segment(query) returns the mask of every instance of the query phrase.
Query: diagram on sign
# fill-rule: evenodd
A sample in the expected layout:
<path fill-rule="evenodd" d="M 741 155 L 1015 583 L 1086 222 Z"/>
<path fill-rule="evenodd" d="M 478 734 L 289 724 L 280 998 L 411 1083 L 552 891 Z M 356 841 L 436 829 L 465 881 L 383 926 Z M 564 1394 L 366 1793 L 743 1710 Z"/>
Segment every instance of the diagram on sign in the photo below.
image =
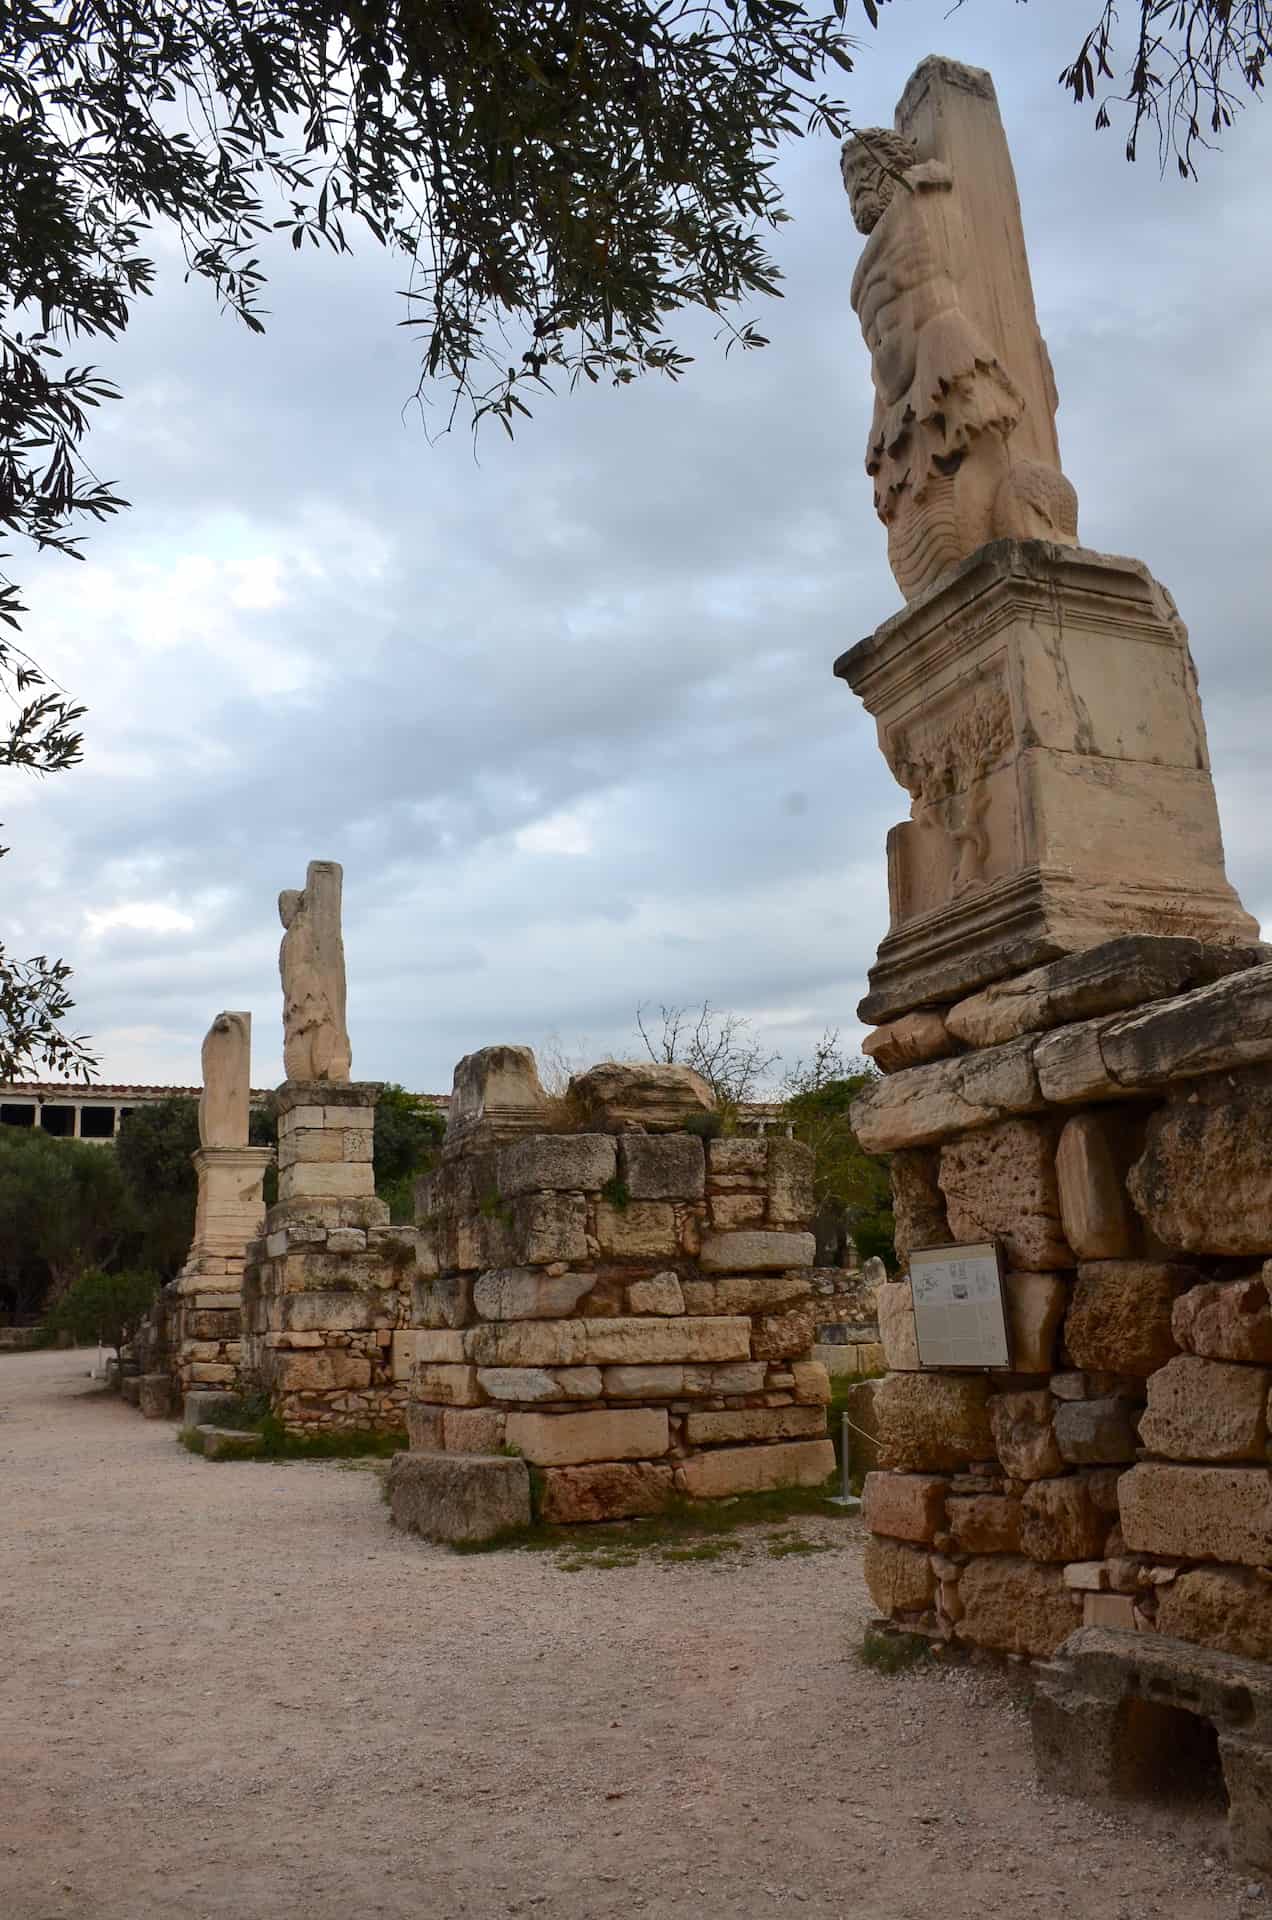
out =
<path fill-rule="evenodd" d="M 915 1330 L 920 1366 L 946 1368 L 1006 1368 L 1010 1363 L 999 1249 L 991 1242 L 911 1251 L 910 1272 Z"/>

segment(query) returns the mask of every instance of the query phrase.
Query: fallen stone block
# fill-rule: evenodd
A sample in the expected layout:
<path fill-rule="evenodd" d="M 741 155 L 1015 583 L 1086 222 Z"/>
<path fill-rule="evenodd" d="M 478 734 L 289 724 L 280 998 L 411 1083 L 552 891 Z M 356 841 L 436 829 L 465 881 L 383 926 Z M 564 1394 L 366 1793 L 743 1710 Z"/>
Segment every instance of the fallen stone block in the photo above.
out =
<path fill-rule="evenodd" d="M 715 1111 L 716 1101 L 710 1086 L 690 1068 L 678 1064 L 605 1062 L 570 1080 L 568 1094 L 571 1104 L 586 1115 L 592 1127 L 607 1133 L 624 1133 L 635 1124 L 650 1134 L 681 1130 L 694 1116 Z"/>
<path fill-rule="evenodd" d="M 667 1508 L 675 1494 L 672 1467 L 649 1463 L 606 1463 L 544 1469 L 539 1516 L 547 1524 L 585 1523 L 657 1514 Z"/>
<path fill-rule="evenodd" d="M 387 1478 L 388 1500 L 393 1523 L 432 1541 L 454 1544 L 474 1544 L 497 1539 L 500 1535 L 529 1526 L 531 1519 L 529 1471 L 524 1460 L 508 1457 L 455 1453 L 405 1453 L 394 1454 Z"/>
<path fill-rule="evenodd" d="M 862 1516 L 865 1524 L 872 1533 L 917 1543 L 930 1544 L 945 1525 L 946 1499 L 950 1485 L 946 1478 L 933 1475 L 874 1472 L 866 1475 L 862 1495 Z"/>
<path fill-rule="evenodd" d="M 1239 1565 L 1272 1566 L 1272 1474 L 1267 1467 L 1182 1465 L 1152 1461 L 1137 1463 L 1119 1482 L 1119 1505 L 1123 1535 L 1128 1549 L 1187 1560 L 1211 1560 Z"/>
<path fill-rule="evenodd" d="M 667 1411 L 643 1408 L 554 1414 L 515 1412 L 507 1414 L 506 1441 L 535 1465 L 572 1465 L 603 1461 L 650 1458 L 667 1454 L 670 1441 Z"/>
<path fill-rule="evenodd" d="M 1272 1383 L 1272 1370 L 1180 1354 L 1148 1379 L 1148 1406 L 1140 1427 L 1142 1443 L 1151 1453 L 1180 1461 L 1262 1460 L 1266 1455 L 1268 1436 L 1267 1409 Z"/>
<path fill-rule="evenodd" d="M 262 1434 L 252 1429 L 229 1429 L 210 1424 L 200 1424 L 192 1430 L 198 1435 L 204 1457 L 213 1460 L 252 1458 L 260 1454 L 264 1443 Z"/>
<path fill-rule="evenodd" d="M 829 1438 L 719 1449 L 701 1454 L 679 1463 L 674 1471 L 677 1488 L 689 1498 L 712 1498 L 791 1487 L 814 1487 L 822 1485 L 836 1469 L 834 1449 Z"/>

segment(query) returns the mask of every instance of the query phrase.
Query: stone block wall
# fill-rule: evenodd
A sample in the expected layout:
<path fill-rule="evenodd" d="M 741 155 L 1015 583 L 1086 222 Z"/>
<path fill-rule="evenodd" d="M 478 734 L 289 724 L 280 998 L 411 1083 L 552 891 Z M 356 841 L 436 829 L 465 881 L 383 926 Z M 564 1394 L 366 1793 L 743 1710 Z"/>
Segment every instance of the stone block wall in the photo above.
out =
<path fill-rule="evenodd" d="M 906 1277 L 878 1290 L 880 1327 L 890 1372 L 874 1393 L 881 1466 L 866 1482 L 867 1580 L 880 1611 L 925 1634 L 999 1651 L 1045 1657 L 1080 1624 L 1159 1632 L 1234 1654 L 1272 1659 L 1272 1468 L 1269 1463 L 1269 1392 L 1272 1380 L 1272 1044 L 1272 968 L 1263 949 L 1216 949 L 1185 938 L 1122 938 L 925 1013 L 925 1048 L 942 1056 L 888 1073 L 853 1112 L 863 1147 L 892 1153 L 898 1251 L 903 1263 L 913 1248 L 995 1238 L 1005 1253 L 1010 1372 L 936 1372 L 920 1368 Z"/>
<path fill-rule="evenodd" d="M 709 1139 L 658 1118 L 659 1131 L 642 1131 L 640 1119 L 603 1104 L 592 1107 L 587 1132 L 525 1132 L 501 1144 L 470 1127 L 418 1189 L 417 1220 L 432 1239 L 436 1270 L 413 1279 L 409 1427 L 413 1448 L 485 1454 L 516 1448 L 534 1470 L 542 1517 L 551 1522 L 591 1521 L 654 1512 L 675 1496 L 714 1497 L 795 1484 L 820 1484 L 835 1468 L 825 1417 L 827 1373 L 813 1361 L 811 1156 L 788 1140 Z"/>
<path fill-rule="evenodd" d="M 815 1268 L 810 1275 L 816 1356 L 832 1375 L 869 1375 L 882 1370 L 886 1363 L 880 1339 L 875 1297 L 876 1289 L 887 1277 L 882 1262 L 873 1258 L 860 1268 Z"/>

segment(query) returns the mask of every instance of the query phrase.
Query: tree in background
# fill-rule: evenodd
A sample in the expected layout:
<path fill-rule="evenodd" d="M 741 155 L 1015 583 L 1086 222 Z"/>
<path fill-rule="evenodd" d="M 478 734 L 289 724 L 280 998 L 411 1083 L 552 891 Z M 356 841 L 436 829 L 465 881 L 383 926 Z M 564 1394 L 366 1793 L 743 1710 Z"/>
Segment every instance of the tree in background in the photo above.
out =
<path fill-rule="evenodd" d="M 26 1312 L 46 1298 L 54 1305 L 87 1269 L 116 1263 L 128 1248 L 137 1223 L 115 1153 L 109 1147 L 52 1138 L 37 1130 L 5 1128 L 0 1129 L 0 1268 L 13 1297 L 27 1302 Z"/>
<path fill-rule="evenodd" d="M 725 1116 L 741 1105 L 761 1097 L 763 1086 L 781 1054 L 769 1051 L 753 1031 L 748 1016 L 714 1010 L 705 999 L 700 1008 L 660 1005 L 656 1021 L 643 1005 L 636 1009 L 636 1027 L 649 1059 L 660 1064 L 683 1064 L 697 1073 L 710 1085 Z"/>
<path fill-rule="evenodd" d="M 96 1343 L 119 1350 L 133 1338 L 160 1290 L 158 1278 L 152 1272 L 129 1270 L 111 1273 L 91 1268 L 79 1276 L 50 1313 L 46 1321 L 51 1332 L 68 1332 L 77 1343 Z"/>
<path fill-rule="evenodd" d="M 872 1063 L 864 1060 L 846 1062 L 839 1049 L 837 1032 L 826 1032 L 808 1063 L 800 1062 L 785 1078 L 783 1093 L 786 1115 L 794 1124 L 794 1136 L 812 1147 L 814 1159 L 815 1226 L 818 1264 L 844 1265 L 849 1241 L 863 1258 L 881 1257 L 890 1271 L 895 1269 L 895 1231 L 887 1160 L 864 1152 L 851 1128 L 850 1106 L 859 1093 L 880 1076 Z"/>
<path fill-rule="evenodd" d="M 192 1159 L 199 1143 L 197 1099 L 175 1094 L 165 1100 L 136 1107 L 121 1122 L 115 1148 L 124 1182 L 130 1196 L 137 1225 L 135 1263 L 167 1282 L 183 1267 L 193 1237 L 197 1199 L 197 1173 Z M 249 1139 L 253 1145 L 276 1145 L 276 1117 L 269 1105 L 249 1111 Z M 271 1201 L 276 1191 L 276 1176 L 271 1169 L 266 1176 L 266 1200 Z"/>
<path fill-rule="evenodd" d="M 385 1084 L 376 1103 L 373 1154 L 376 1193 L 390 1205 L 391 1219 L 396 1223 L 410 1223 L 414 1218 L 414 1185 L 417 1178 L 434 1164 L 445 1130 L 445 1116 L 420 1096 L 411 1094 L 395 1083 Z"/>

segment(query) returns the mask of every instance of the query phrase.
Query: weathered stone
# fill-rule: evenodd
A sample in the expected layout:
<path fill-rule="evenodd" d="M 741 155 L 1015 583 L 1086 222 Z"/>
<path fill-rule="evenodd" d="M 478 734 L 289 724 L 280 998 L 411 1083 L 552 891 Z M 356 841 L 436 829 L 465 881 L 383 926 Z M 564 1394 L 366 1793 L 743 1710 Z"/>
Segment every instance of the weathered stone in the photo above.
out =
<path fill-rule="evenodd" d="M 733 1181 L 756 1187 L 762 1186 L 766 1178 L 768 1161 L 768 1142 L 762 1138 L 733 1137 L 711 1140 L 707 1146 L 707 1161 L 709 1178 L 712 1190 L 722 1190 L 722 1182 Z"/>
<path fill-rule="evenodd" d="M 907 1069 L 874 1082 L 852 1103 L 850 1122 L 863 1150 L 874 1153 L 938 1144 L 958 1134 L 1004 1119 L 1008 1115 L 1031 1112 L 1043 1104 L 1032 1060 L 1032 1042 L 1014 1042 L 1007 1046 Z"/>
<path fill-rule="evenodd" d="M 583 1264 L 588 1256 L 586 1231 L 587 1203 L 581 1194 L 538 1192 L 519 1196 L 511 1202 L 512 1216 L 511 1241 L 516 1250 L 513 1260 L 526 1265 Z"/>
<path fill-rule="evenodd" d="M 713 1195 L 710 1201 L 710 1225 L 715 1231 L 728 1231 L 763 1226 L 766 1215 L 766 1195 L 761 1191 L 748 1192 L 729 1192 Z"/>
<path fill-rule="evenodd" d="M 1160 1086 L 1175 1080 L 1243 1067 L 1272 1059 L 1272 964 L 1261 964 L 1230 973 L 1216 981 L 1113 1022 L 1102 1038 L 1102 1050 L 1109 1072 L 1125 1086 L 1142 1089 Z"/>
<path fill-rule="evenodd" d="M 1074 1629 L 1078 1618 L 1059 1566 L 1041 1564 L 1031 1559 L 1000 1555 L 974 1559 L 964 1570 L 958 1585 L 964 1613 L 958 1627 L 959 1640 L 999 1651 L 1046 1659 Z"/>
<path fill-rule="evenodd" d="M 793 1390 L 797 1404 L 825 1406 L 829 1403 L 831 1396 L 829 1375 L 826 1366 L 819 1361 L 793 1363 L 791 1370 L 793 1377 Z"/>
<path fill-rule="evenodd" d="M 498 1154 L 496 1182 L 498 1193 L 505 1199 L 542 1190 L 585 1192 L 598 1191 L 616 1175 L 616 1144 L 608 1134 L 584 1134 L 562 1135 L 533 1134 L 504 1146 Z"/>
<path fill-rule="evenodd" d="M 882 1463 L 880 1458 L 878 1418 L 875 1405 L 877 1392 L 882 1383 L 880 1379 L 869 1379 L 858 1382 L 849 1388 L 845 1397 L 844 1410 L 850 1423 L 845 1435 L 853 1470 L 861 1474 L 878 1469 Z"/>
<path fill-rule="evenodd" d="M 716 1103 L 711 1087 L 698 1075 L 683 1065 L 603 1062 L 569 1081 L 569 1099 L 587 1117 L 590 1124 L 601 1132 L 622 1133 L 637 1125 L 648 1132 L 673 1132 L 683 1129 L 687 1120 L 698 1114 L 713 1111 Z"/>
<path fill-rule="evenodd" d="M 204 1457 L 211 1460 L 252 1458 L 260 1453 L 264 1444 L 264 1436 L 256 1429 L 232 1429 L 211 1425 L 203 1425 L 195 1429 L 199 1436 Z"/>
<path fill-rule="evenodd" d="M 940 1153 L 933 1149 L 908 1149 L 893 1153 L 889 1165 L 895 1226 L 894 1242 L 897 1259 L 904 1267 L 912 1250 L 947 1245 L 951 1239 L 944 1198 L 939 1185 Z"/>
<path fill-rule="evenodd" d="M 690 1395 L 738 1395 L 760 1392 L 764 1388 L 767 1369 L 763 1362 L 742 1362 L 731 1364 L 707 1365 L 686 1365 L 684 1369 L 684 1391 Z"/>
<path fill-rule="evenodd" d="M 446 1148 L 510 1139 L 541 1128 L 548 1104 L 532 1050 L 523 1046 L 491 1045 L 461 1059 L 455 1067 L 452 1092 L 447 1114 Z"/>
<path fill-rule="evenodd" d="M 675 1256 L 679 1249 L 673 1203 L 665 1201 L 633 1201 L 621 1207 L 602 1200 L 596 1209 L 596 1232 L 602 1254 L 615 1258 L 663 1259 Z"/>
<path fill-rule="evenodd" d="M 1095 1465 L 1128 1463 L 1135 1458 L 1136 1432 L 1133 1409 L 1124 1398 L 1102 1397 L 1097 1399 L 1059 1402 L 1055 1409 L 1054 1427 L 1056 1442 L 1062 1457 L 1068 1464 Z"/>
<path fill-rule="evenodd" d="M 554 1366 L 728 1361 L 750 1359 L 751 1321 L 740 1316 L 685 1316 L 674 1318 L 593 1319 L 489 1324 L 470 1329 L 464 1335 L 466 1357 L 480 1366 Z"/>
<path fill-rule="evenodd" d="M 672 1270 L 630 1283 L 627 1294 L 628 1311 L 636 1315 L 674 1316 L 685 1314 L 686 1304 L 678 1275 Z"/>
<path fill-rule="evenodd" d="M 1260 1460 L 1265 1456 L 1268 1439 L 1267 1410 L 1272 1370 L 1184 1355 L 1174 1358 L 1148 1379 L 1148 1406 L 1140 1427 L 1142 1443 L 1151 1453 L 1182 1461 Z"/>
<path fill-rule="evenodd" d="M 998 1394 L 989 1399 L 988 1409 L 993 1438 L 993 1450 L 1004 1468 L 1013 1479 L 1031 1482 L 1062 1473 L 1063 1465 L 1054 1430 L 1056 1404 L 1048 1391 L 1040 1390 Z"/>
<path fill-rule="evenodd" d="M 929 1552 L 873 1535 L 865 1545 L 862 1569 L 867 1588 L 874 1603 L 885 1617 L 926 1611 L 935 1601 L 937 1584 Z"/>
<path fill-rule="evenodd" d="M 1272 1662 L 1272 1583 L 1249 1570 L 1229 1567 L 1203 1567 L 1181 1573 L 1178 1578 L 1158 1591 L 1157 1627 L 1161 1633 L 1250 1659 Z"/>
<path fill-rule="evenodd" d="M 710 1280 L 684 1281 L 682 1290 L 685 1307 L 692 1314 L 728 1314 L 732 1315 L 773 1313 L 805 1303 L 810 1297 L 810 1280 L 806 1271 L 780 1275 L 739 1275 Z"/>
<path fill-rule="evenodd" d="M 921 1367 L 914 1319 L 911 1284 L 907 1276 L 894 1281 L 885 1282 L 876 1289 L 875 1298 L 879 1335 L 888 1368 L 893 1371 L 917 1371 Z"/>
<path fill-rule="evenodd" d="M 138 1405 L 144 1418 L 170 1418 L 174 1410 L 174 1383 L 168 1372 L 156 1372 L 141 1375 L 139 1380 Z"/>
<path fill-rule="evenodd" d="M 523 1456 L 536 1465 L 571 1465 L 599 1461 L 654 1458 L 665 1454 L 670 1446 L 667 1411 L 642 1408 L 554 1414 L 515 1412 L 507 1414 L 506 1443 L 517 1447 Z"/>
<path fill-rule="evenodd" d="M 1137 1251 L 1138 1227 L 1126 1193 L 1125 1177 L 1134 1154 L 1132 1141 L 1116 1113 L 1084 1113 L 1069 1119 L 1061 1133 L 1055 1157 L 1061 1220 L 1066 1239 L 1080 1260 L 1127 1258 Z"/>
<path fill-rule="evenodd" d="M 705 1156 L 703 1140 L 688 1134 L 645 1135 L 631 1133 L 622 1135 L 618 1144 L 618 1176 L 626 1185 L 631 1200 L 699 1200 L 705 1192 Z"/>
<path fill-rule="evenodd" d="M 281 1301 L 283 1330 L 300 1332 L 392 1329 L 394 1321 L 393 1297 L 343 1290 L 339 1291 L 315 1291 L 285 1295 Z"/>
<path fill-rule="evenodd" d="M 1020 1552 L 1021 1501 L 1009 1495 L 981 1494 L 952 1496 L 946 1502 L 946 1527 L 960 1551 L 978 1554 L 1004 1553 L 1016 1554 Z"/>
<path fill-rule="evenodd" d="M 951 1469 L 993 1456 L 994 1444 L 987 1403 L 989 1383 L 984 1376 L 934 1373 L 897 1373 L 878 1383 L 873 1398 L 880 1466 L 914 1470 Z"/>
<path fill-rule="evenodd" d="M 1019 1035 L 1144 1005 L 1225 974 L 1239 961 L 1232 950 L 1203 945 L 1200 941 L 1182 937 L 1134 935 L 1113 939 L 990 986 L 947 1010 L 946 1025 L 957 1039 L 975 1048 L 997 1045 Z M 1241 960 L 1247 965 L 1252 956 L 1244 953 Z"/>
<path fill-rule="evenodd" d="M 214 1416 L 227 1412 L 238 1404 L 238 1397 L 231 1393 L 195 1389 L 184 1393 L 182 1417 L 184 1427 L 191 1428 L 210 1422 Z"/>
<path fill-rule="evenodd" d="M 1262 1274 L 1227 1283 L 1206 1283 L 1187 1290 L 1175 1301 L 1172 1313 L 1172 1332 L 1179 1346 L 1192 1354 L 1219 1360 L 1272 1364 L 1272 1291 L 1269 1287 L 1269 1272 L 1267 1267 Z"/>
<path fill-rule="evenodd" d="M 527 1367 L 479 1368 L 477 1372 L 478 1383 L 483 1395 L 501 1403 L 540 1402 L 555 1402 L 567 1397 L 557 1374 L 541 1368 Z M 562 1372 L 583 1372 L 596 1382 L 596 1393 L 586 1397 L 599 1397 L 601 1377 L 598 1369 L 563 1369 Z M 482 1449 L 461 1449 L 478 1451 Z"/>
<path fill-rule="evenodd" d="M 370 1361 L 366 1356 L 341 1349 L 328 1349 L 298 1352 L 277 1351 L 274 1356 L 273 1381 L 277 1389 L 287 1392 L 322 1392 L 356 1390 L 370 1385 Z M 438 1369 L 438 1371 L 463 1371 L 463 1369 Z M 442 1398 L 429 1394 L 422 1398 Z"/>
<path fill-rule="evenodd" d="M 405 1420 L 409 1448 L 415 1451 L 438 1451 L 444 1446 L 443 1408 L 408 1400 L 405 1411 Z"/>
<path fill-rule="evenodd" d="M 462 1409 L 445 1408 L 441 1413 L 442 1444 L 447 1451 L 477 1454 L 501 1453 L 505 1443 L 506 1414 L 494 1408 Z"/>
<path fill-rule="evenodd" d="M 412 1396 L 420 1401 L 450 1406 L 479 1406 L 485 1397 L 478 1383 L 477 1368 L 471 1365 L 421 1364 L 414 1369 L 411 1380 Z M 365 1378 L 360 1384 L 368 1384 Z"/>
<path fill-rule="evenodd" d="M 713 1498 L 790 1486 L 820 1486 L 836 1470 L 834 1447 L 828 1438 L 719 1449 L 700 1454 L 676 1465 L 675 1476 L 677 1488 L 690 1498 Z"/>
<path fill-rule="evenodd" d="M 391 1460 L 387 1481 L 389 1509 L 395 1526 L 435 1541 L 466 1544 L 483 1542 L 530 1525 L 531 1513 L 529 1474 L 524 1459 L 448 1452 L 398 1453 Z"/>
<path fill-rule="evenodd" d="M 685 1390 L 683 1365 L 632 1365 L 607 1367 L 604 1372 L 604 1391 L 607 1397 L 619 1399 L 671 1398 L 680 1396 Z"/>
<path fill-rule="evenodd" d="M 802 1230 L 812 1221 L 815 1209 L 814 1186 L 814 1155 L 811 1147 L 801 1141 L 774 1136 L 767 1143 L 767 1153 L 768 1223 L 772 1228 Z"/>
<path fill-rule="evenodd" d="M 690 1412 L 685 1417 L 685 1439 L 690 1446 L 710 1446 L 750 1440 L 778 1440 L 799 1439 L 825 1435 L 825 1415 L 821 1408 L 794 1405 L 780 1408 L 759 1408 Z"/>
<path fill-rule="evenodd" d="M 1141 1261 L 1106 1261 L 1081 1264 L 1065 1327 L 1065 1342 L 1072 1357 L 1079 1367 L 1144 1378 L 1166 1363 L 1177 1350 L 1171 1327 L 1173 1301 L 1193 1277 L 1190 1269 L 1170 1264 Z"/>
<path fill-rule="evenodd" d="M 1015 1118 L 945 1145 L 941 1153 L 939 1182 L 946 1198 L 951 1237 L 956 1243 L 1001 1239 L 1009 1265 L 1025 1271 L 1049 1270 L 1073 1264 L 1073 1256 L 1060 1227 L 1052 1135 L 1045 1123 Z"/>
<path fill-rule="evenodd" d="M 734 1275 L 761 1273 L 783 1273 L 790 1269 L 812 1268 L 815 1257 L 815 1237 L 810 1233 L 766 1231 L 703 1234 L 699 1259 L 704 1272 Z"/>
<path fill-rule="evenodd" d="M 672 1468 L 654 1463 L 607 1463 L 550 1468 L 543 1471 L 540 1513 L 545 1524 L 566 1524 L 601 1521 L 655 1514 L 666 1508 L 675 1493 Z"/>
<path fill-rule="evenodd" d="M 1048 1373 L 1053 1363 L 1056 1337 L 1069 1300 L 1068 1288 L 1064 1279 L 1054 1272 L 1031 1273 L 1009 1272 L 1003 1281 L 1011 1368 L 1016 1373 Z"/>
<path fill-rule="evenodd" d="M 935 1475 L 871 1472 L 865 1476 L 862 1498 L 862 1516 L 866 1526 L 873 1533 L 918 1543 L 932 1543 L 936 1533 L 944 1529 L 948 1479 Z"/>
<path fill-rule="evenodd" d="M 942 1015 L 934 1010 L 920 1010 L 908 1014 L 867 1034 L 862 1043 L 862 1051 L 886 1074 L 946 1057 L 958 1051 L 957 1041 L 950 1032 Z"/>
<path fill-rule="evenodd" d="M 1149 1115 L 1143 1153 L 1127 1175 L 1131 1199 L 1163 1246 L 1187 1252 L 1237 1256 L 1266 1254 L 1272 1246 L 1272 1087 L 1265 1076 L 1253 1081 L 1222 1077 L 1190 1087 L 1188 1095 Z"/>
<path fill-rule="evenodd" d="M 1102 1557 L 1109 1522 L 1096 1505 L 1084 1477 L 1077 1474 L 1031 1482 L 1022 1495 L 1020 1539 L 1023 1553 L 1038 1561 L 1063 1562 Z"/>
<path fill-rule="evenodd" d="M 1061 1028 L 1046 1034 L 1035 1043 L 1033 1059 L 1042 1096 L 1050 1105 L 1068 1105 L 1125 1097 L 1126 1091 L 1108 1073 L 1101 1049 L 1101 1036 L 1109 1023 L 1107 1019 L 1099 1019 Z"/>
<path fill-rule="evenodd" d="M 394 1342 L 399 1350 L 399 1371 L 409 1374 L 411 1364 L 462 1364 L 466 1358 L 463 1331 L 459 1329 L 401 1329 L 394 1334 Z"/>
<path fill-rule="evenodd" d="M 1118 1489 L 1122 1531 L 1129 1549 L 1191 1560 L 1210 1560 L 1254 1566 L 1272 1566 L 1272 1474 L 1267 1467 L 1178 1465 L 1143 1461 L 1123 1475 Z"/>
<path fill-rule="evenodd" d="M 752 1323 L 751 1352 L 754 1358 L 775 1361 L 807 1354 L 813 1344 L 815 1319 L 810 1309 L 773 1316 L 760 1316 Z"/>
<path fill-rule="evenodd" d="M 509 1321 L 566 1318 L 574 1312 L 579 1302 L 595 1283 L 596 1274 L 586 1272 L 549 1275 L 533 1267 L 489 1270 L 478 1277 L 472 1289 L 473 1306 L 482 1320 Z"/>

